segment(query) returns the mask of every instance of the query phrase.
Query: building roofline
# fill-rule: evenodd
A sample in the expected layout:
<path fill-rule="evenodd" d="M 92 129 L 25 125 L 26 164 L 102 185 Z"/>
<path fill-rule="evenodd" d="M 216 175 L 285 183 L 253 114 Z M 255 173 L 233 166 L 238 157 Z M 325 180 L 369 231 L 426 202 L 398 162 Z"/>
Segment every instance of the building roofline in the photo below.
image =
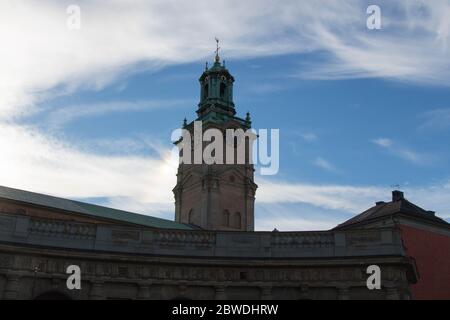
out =
<path fill-rule="evenodd" d="M 111 222 L 120 222 L 135 226 L 141 226 L 153 228 L 191 230 L 191 226 L 165 219 L 131 212 L 108 207 L 69 199 L 18 189 L 2 186 L 0 186 L 0 200 L 26 205 L 38 208 L 43 208 L 68 214 L 75 214 L 79 216 L 94 218 Z"/>
<path fill-rule="evenodd" d="M 395 190 L 393 193 L 393 198 L 391 202 L 377 202 L 376 205 L 338 225 L 333 230 L 352 228 L 382 220 L 399 216 L 410 219 L 419 220 L 428 224 L 448 229 L 450 229 L 450 223 L 443 219 L 435 215 L 435 212 L 426 210 L 404 198 L 403 192 Z"/>

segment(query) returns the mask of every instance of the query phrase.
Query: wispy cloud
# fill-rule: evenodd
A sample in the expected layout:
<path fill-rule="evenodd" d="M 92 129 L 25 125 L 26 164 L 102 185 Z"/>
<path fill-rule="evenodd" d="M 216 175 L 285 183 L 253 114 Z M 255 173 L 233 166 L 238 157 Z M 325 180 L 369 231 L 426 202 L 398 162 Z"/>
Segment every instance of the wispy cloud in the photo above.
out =
<path fill-rule="evenodd" d="M 309 133 L 304 133 L 300 134 L 300 137 L 305 141 L 310 143 L 315 142 L 319 140 L 319 138 L 315 133 L 307 132 Z"/>
<path fill-rule="evenodd" d="M 152 110 L 160 108 L 170 108 L 189 105 L 192 101 L 177 99 L 171 100 L 150 100 L 130 102 L 131 101 L 118 101 L 94 103 L 90 104 L 74 105 L 61 107 L 57 107 L 53 110 L 49 112 L 46 121 L 46 125 L 51 129 L 55 130 L 60 129 L 65 125 L 80 118 L 87 117 L 100 116 L 108 113 L 127 112 L 140 112 Z"/>
<path fill-rule="evenodd" d="M 176 181 L 175 177 L 177 162 L 173 161 L 168 148 L 160 150 L 162 156 L 114 155 L 103 155 L 97 150 L 90 150 L 65 143 L 57 138 L 44 135 L 30 127 L 2 124 L 0 128 L 0 145 L 2 151 L 6 156 L 0 158 L 0 184 L 12 187 L 46 193 L 58 196 L 76 198 L 114 197 L 131 198 L 136 202 L 149 203 L 167 203 L 172 196 L 171 191 Z"/>
<path fill-rule="evenodd" d="M 395 156 L 417 165 L 428 165 L 434 162 L 434 156 L 423 153 L 419 153 L 400 145 L 396 143 L 392 140 L 387 138 L 378 138 L 371 141 L 374 142 L 373 143 L 386 150 L 391 154 Z"/>
<path fill-rule="evenodd" d="M 321 157 L 319 157 L 312 163 L 318 167 L 327 171 L 336 173 L 340 171 L 331 163 L 327 160 Z"/>
<path fill-rule="evenodd" d="M 374 141 L 372 142 L 381 147 L 388 148 L 392 147 L 393 143 L 394 142 L 390 139 L 386 138 L 380 138 L 373 140 Z"/>
<path fill-rule="evenodd" d="M 303 66 L 291 72 L 303 78 L 336 79 L 366 77 L 376 77 L 436 85 L 448 85 L 450 81 L 449 38 L 450 4 L 446 1 L 409 0 L 394 4 L 386 3 L 382 6 L 383 32 L 369 32 L 365 27 L 367 1 L 358 0 L 330 1 L 308 1 L 286 0 L 282 4 L 270 0 L 184 1 L 97 1 L 81 2 L 82 26 L 81 31 L 69 31 L 66 27 L 66 3 L 49 0 L 41 0 L 38 4 L 34 1 L 0 1 L 0 151 L 0 184 L 66 197 L 81 198 L 104 197 L 111 205 L 148 212 L 159 214 L 172 206 L 173 197 L 170 191 L 175 184 L 176 166 L 167 161 L 163 147 L 161 156 L 123 155 L 102 155 L 97 150 L 81 148 L 30 126 L 21 126 L 14 123 L 16 119 L 37 111 L 41 104 L 57 96 L 88 90 L 99 90 L 135 72 L 158 70 L 166 66 L 204 60 L 212 50 L 211 40 L 217 35 L 223 41 L 224 55 L 233 59 L 311 52 L 320 53 L 323 58 L 318 64 Z M 285 204 L 306 203 L 322 208 L 357 213 L 367 208 L 373 201 L 385 198 L 389 190 L 384 188 L 275 182 L 259 179 L 258 201 L 264 204 L 281 203 Z M 78 118 L 131 110 L 137 111 L 160 106 L 157 102 L 140 101 L 136 102 L 116 102 L 55 108 L 47 120 L 57 129 Z M 411 190 L 411 194 L 434 210 L 446 209 L 450 187 L 446 185 Z M 423 156 L 386 139 L 377 144 L 402 158 L 420 165 L 425 160 Z M 121 141 L 132 149 L 133 142 Z M 301 224 L 306 221 L 296 218 L 296 223 Z"/>
<path fill-rule="evenodd" d="M 303 132 L 303 133 L 296 130 L 294 131 L 288 132 L 288 138 L 293 140 L 288 141 L 288 144 L 291 148 L 292 153 L 297 156 L 304 156 L 304 150 L 300 151 L 304 148 L 299 143 L 300 140 L 309 144 L 315 143 L 319 140 L 319 136 L 314 133 L 310 132 Z"/>
<path fill-rule="evenodd" d="M 436 109 L 428 111 L 420 115 L 420 116 L 424 121 L 419 128 L 421 130 L 433 131 L 437 131 L 446 129 L 450 128 L 450 108 L 439 108 L 441 109 Z"/>
<path fill-rule="evenodd" d="M 280 231 L 300 231 L 323 230 L 328 230 L 345 221 L 348 217 L 348 215 L 337 210 L 328 210 L 301 203 L 292 204 L 278 203 L 270 203 L 258 204 L 257 202 L 256 208 L 257 216 L 255 228 L 262 231 L 273 231 L 275 228 Z"/>
<path fill-rule="evenodd" d="M 324 50 L 324 57 L 322 61 L 309 65 L 309 69 L 300 71 L 299 76 L 306 78 L 325 79 L 371 78 L 384 78 L 431 85 L 448 85 L 448 75 L 450 64 L 445 61 L 449 51 L 448 43 L 449 33 L 450 3 L 444 0 L 432 1 L 407 1 L 380 4 L 383 24 L 382 31 L 370 31 L 361 27 L 361 21 L 357 17 L 358 13 L 350 9 L 348 13 L 355 19 L 345 16 L 342 23 L 333 22 L 337 28 L 331 30 L 331 24 L 321 23 L 314 25 L 317 41 Z M 368 3 L 363 1 L 358 3 L 353 2 L 353 9 L 362 7 Z"/>
<path fill-rule="evenodd" d="M 262 177 L 258 179 L 259 190 L 258 188 L 258 203 L 305 203 L 327 209 L 342 210 L 355 213 L 363 210 L 372 202 L 385 197 L 390 190 L 376 187 L 361 187 L 337 185 L 320 185 L 300 183 L 293 183 L 282 181 L 277 181 L 267 180 Z"/>
<path fill-rule="evenodd" d="M 176 182 L 177 160 L 170 155 L 170 149 L 158 147 L 160 155 L 151 156 L 119 154 L 106 156 L 101 154 L 97 148 L 87 149 L 68 144 L 54 137 L 44 135 L 30 127 L 3 124 L 0 128 L 0 143 L 2 154 L 0 158 L 0 184 L 8 186 L 70 198 L 83 199 L 102 198 L 104 204 L 123 209 L 173 219 L 173 197 L 171 190 Z M 257 208 L 256 217 L 259 228 L 267 230 L 273 226 L 285 230 L 299 229 L 299 230 L 327 228 L 343 220 L 370 207 L 376 201 L 389 198 L 390 189 L 376 186 L 323 185 L 273 180 L 257 176 L 256 181 L 260 186 L 257 193 Z M 430 210 L 434 210 L 448 218 L 450 213 L 450 182 L 422 187 L 409 187 L 405 191 L 412 201 Z"/>
<path fill-rule="evenodd" d="M 285 206 L 284 210 L 271 210 L 271 214 L 277 216 L 280 214 L 285 217 L 287 215 L 293 218 L 312 219 L 308 212 L 316 212 L 321 215 L 321 219 L 327 224 L 342 220 L 347 215 L 348 218 L 355 214 L 360 213 L 373 206 L 376 201 L 385 200 L 389 200 L 391 191 L 390 187 L 370 186 L 335 185 L 327 184 L 310 184 L 295 182 L 288 182 L 280 180 L 268 180 L 263 177 L 257 177 L 259 187 L 257 195 L 258 206 L 263 206 L 277 204 Z M 443 182 L 424 186 L 409 187 L 404 189 L 407 198 L 425 209 L 437 211 L 442 218 L 450 219 L 450 181 Z M 311 207 L 305 209 L 304 207 L 305 203 Z M 298 227 L 293 225 L 291 228 Z M 297 209 L 303 207 L 302 210 Z"/>
<path fill-rule="evenodd" d="M 378 77 L 438 85 L 449 85 L 450 66 L 448 42 L 449 38 L 450 3 L 444 0 L 410 0 L 382 4 L 383 30 L 372 32 L 366 29 L 366 9 L 369 3 L 363 0 L 325 1 L 285 1 L 281 4 L 269 0 L 227 1 L 164 2 L 156 1 L 111 1 L 106 4 L 102 1 L 81 2 L 82 23 L 80 31 L 69 31 L 66 27 L 66 5 L 62 2 L 43 0 L 37 4 L 33 1 L 12 2 L 4 1 L 0 3 L 0 35 L 2 49 L 0 53 L 0 110 L 2 119 L 32 112 L 32 106 L 58 95 L 77 91 L 81 89 L 98 90 L 131 73 L 146 70 L 157 70 L 165 66 L 201 60 L 212 51 L 211 39 L 216 35 L 223 39 L 224 55 L 232 59 L 309 52 L 321 53 L 322 62 L 292 71 L 302 77 L 328 79 L 364 77 Z"/>

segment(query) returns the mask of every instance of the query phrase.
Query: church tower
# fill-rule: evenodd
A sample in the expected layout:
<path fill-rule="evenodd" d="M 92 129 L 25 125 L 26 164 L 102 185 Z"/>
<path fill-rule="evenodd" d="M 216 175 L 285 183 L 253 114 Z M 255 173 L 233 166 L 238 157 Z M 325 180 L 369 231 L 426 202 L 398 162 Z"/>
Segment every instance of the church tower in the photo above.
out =
<path fill-rule="evenodd" d="M 234 79 L 219 58 L 219 46 L 217 45 L 215 60 L 213 66 L 209 68 L 207 63 L 205 70 L 199 79 L 200 85 L 200 101 L 197 112 L 197 119 L 190 123 L 184 121 L 183 127 L 193 138 L 200 122 L 202 133 L 211 128 L 221 132 L 223 137 L 223 149 L 224 159 L 223 163 L 205 163 L 204 158 L 200 162 L 180 163 L 177 175 L 177 184 L 173 190 L 175 198 L 175 218 L 177 222 L 193 224 L 207 230 L 254 231 L 254 203 L 257 186 L 254 182 L 254 167 L 250 160 L 252 158 L 251 147 L 256 136 L 252 139 L 248 136 L 239 139 L 234 136 L 230 137 L 228 128 L 249 134 L 251 127 L 251 121 L 248 112 L 245 119 L 237 117 L 233 100 L 233 87 Z M 204 151 L 209 142 L 195 143 L 194 138 L 190 139 L 189 148 L 194 154 L 197 147 Z M 245 156 L 238 160 L 239 148 L 242 142 L 245 147 Z M 181 138 L 176 144 L 182 149 L 180 156 L 186 151 L 186 145 L 180 147 L 185 141 Z M 233 163 L 224 160 L 229 153 Z M 208 141 L 216 141 L 212 139 Z"/>

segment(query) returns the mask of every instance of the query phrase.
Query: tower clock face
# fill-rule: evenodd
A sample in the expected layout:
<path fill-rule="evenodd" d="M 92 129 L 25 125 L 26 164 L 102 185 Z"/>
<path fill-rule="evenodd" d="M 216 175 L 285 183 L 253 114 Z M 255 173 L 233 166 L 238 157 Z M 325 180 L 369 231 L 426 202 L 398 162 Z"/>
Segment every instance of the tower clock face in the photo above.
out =
<path fill-rule="evenodd" d="M 209 81 L 209 77 L 207 75 L 204 80 L 205 84 L 206 83 Z"/>
<path fill-rule="evenodd" d="M 221 79 L 222 81 L 226 81 L 228 79 L 224 76 L 222 76 Z"/>

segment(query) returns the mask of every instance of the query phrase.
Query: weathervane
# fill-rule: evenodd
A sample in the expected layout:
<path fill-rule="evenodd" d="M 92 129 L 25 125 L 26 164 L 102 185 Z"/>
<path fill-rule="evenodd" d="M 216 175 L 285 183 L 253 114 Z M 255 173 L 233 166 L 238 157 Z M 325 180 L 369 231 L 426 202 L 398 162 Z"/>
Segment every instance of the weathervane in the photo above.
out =
<path fill-rule="evenodd" d="M 215 51 L 216 55 L 215 60 L 217 63 L 220 62 L 219 51 L 220 49 L 219 44 L 219 40 L 216 36 L 215 38 L 216 44 L 216 53 Z"/>

